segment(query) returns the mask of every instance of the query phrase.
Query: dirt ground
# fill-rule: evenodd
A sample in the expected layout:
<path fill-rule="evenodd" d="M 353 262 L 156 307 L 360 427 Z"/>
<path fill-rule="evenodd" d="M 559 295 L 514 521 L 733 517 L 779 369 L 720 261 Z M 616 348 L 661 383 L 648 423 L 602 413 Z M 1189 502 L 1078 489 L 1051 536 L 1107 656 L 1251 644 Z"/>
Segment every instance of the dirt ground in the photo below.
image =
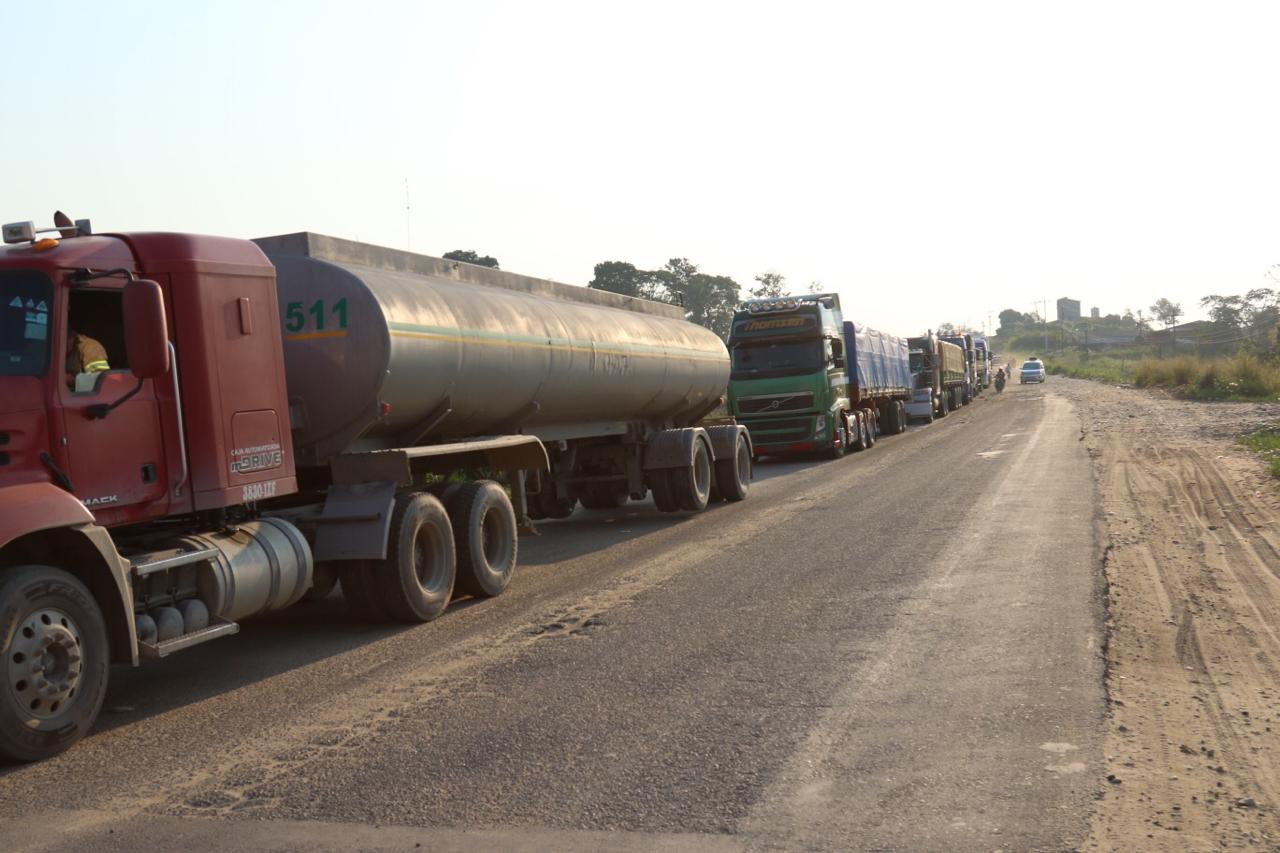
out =
<path fill-rule="evenodd" d="M 1082 420 L 1082 439 L 1095 465 L 1100 495 L 1110 623 L 1106 676 L 1111 713 L 1105 748 L 1105 780 L 1085 850 L 1280 850 L 1280 524 L 1280 488 L 1255 455 L 1234 443 L 1239 434 L 1280 420 L 1280 404 L 1202 403 L 1180 401 L 1157 393 L 1054 377 L 1049 387 L 1072 400 Z"/>

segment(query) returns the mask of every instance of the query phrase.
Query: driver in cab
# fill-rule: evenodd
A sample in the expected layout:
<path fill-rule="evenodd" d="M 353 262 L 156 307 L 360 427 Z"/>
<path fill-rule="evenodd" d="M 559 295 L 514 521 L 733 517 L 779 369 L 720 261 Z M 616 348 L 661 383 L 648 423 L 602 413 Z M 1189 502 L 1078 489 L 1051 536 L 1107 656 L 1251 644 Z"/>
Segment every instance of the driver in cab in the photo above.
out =
<path fill-rule="evenodd" d="M 73 329 L 68 329 L 65 372 L 68 387 L 76 391 L 91 390 L 96 380 L 96 374 L 110 369 L 106 351 L 100 342 Z M 80 380 L 83 375 L 88 380 Z M 87 383 L 89 387 L 82 387 Z"/>

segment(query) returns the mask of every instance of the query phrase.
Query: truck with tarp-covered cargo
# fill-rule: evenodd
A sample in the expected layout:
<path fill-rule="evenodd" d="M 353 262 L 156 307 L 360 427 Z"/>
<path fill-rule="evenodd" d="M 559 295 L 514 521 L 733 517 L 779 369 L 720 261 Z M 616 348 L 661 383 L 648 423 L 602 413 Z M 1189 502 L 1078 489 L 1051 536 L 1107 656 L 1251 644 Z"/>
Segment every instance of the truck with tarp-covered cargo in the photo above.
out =
<path fill-rule="evenodd" d="M 906 425 L 905 402 L 910 398 L 911 380 L 906 341 L 845 320 L 837 293 L 749 300 L 733 319 L 729 343 L 732 364 L 729 387 L 729 410 L 738 422 L 749 429 L 757 456 L 818 451 L 834 457 L 873 446 L 878 435 L 902 432 Z"/>
<path fill-rule="evenodd" d="M 932 331 L 923 336 L 908 338 L 910 363 L 913 380 L 913 394 L 906 407 L 909 417 L 931 422 L 937 417 L 944 417 L 952 410 L 962 406 L 967 383 L 967 368 L 964 351 L 961 347 L 939 338 Z"/>

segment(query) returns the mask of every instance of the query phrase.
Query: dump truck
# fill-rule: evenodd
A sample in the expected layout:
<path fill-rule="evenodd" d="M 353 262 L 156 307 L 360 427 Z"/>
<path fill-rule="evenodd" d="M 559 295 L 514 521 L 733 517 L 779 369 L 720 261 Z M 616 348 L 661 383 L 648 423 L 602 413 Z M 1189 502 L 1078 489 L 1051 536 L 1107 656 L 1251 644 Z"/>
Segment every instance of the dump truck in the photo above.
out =
<path fill-rule="evenodd" d="M 897 433 L 906 429 L 905 401 L 911 398 L 911 381 L 906 341 L 844 320 L 838 294 L 815 294 L 750 300 L 734 316 L 729 342 L 733 366 L 729 386 L 729 412 L 750 431 L 755 452 L 759 456 L 818 451 L 834 458 L 873 446 L 879 433 Z"/>
<path fill-rule="evenodd" d="M 931 331 L 922 336 L 908 338 L 910 366 L 913 377 L 913 396 L 907 407 L 908 417 L 932 422 L 935 418 L 942 417 L 962 405 L 967 384 L 967 368 L 964 351 L 961 347 L 940 339 Z"/>
<path fill-rule="evenodd" d="M 567 516 L 576 501 L 596 506 L 652 491 L 659 509 L 697 511 L 712 501 L 745 498 L 752 460 L 749 434 L 731 422 L 704 429 L 698 423 L 723 400 L 729 369 L 727 350 L 715 334 L 685 321 L 680 308 L 304 232 L 251 241 L 178 233 L 93 234 L 90 222 L 59 216 L 48 230 L 25 221 L 4 226 L 0 263 L 0 646 L 7 683 L 0 691 L 0 757 L 29 762 L 66 749 L 91 727 L 102 704 L 111 663 L 134 664 L 237 633 L 241 621 L 327 593 L 339 578 L 349 608 L 361 619 L 413 623 L 434 620 L 455 595 L 496 596 L 506 588 L 516 567 L 518 531 L 532 531 L 533 518 Z M 90 347 L 92 365 L 75 355 Z"/>

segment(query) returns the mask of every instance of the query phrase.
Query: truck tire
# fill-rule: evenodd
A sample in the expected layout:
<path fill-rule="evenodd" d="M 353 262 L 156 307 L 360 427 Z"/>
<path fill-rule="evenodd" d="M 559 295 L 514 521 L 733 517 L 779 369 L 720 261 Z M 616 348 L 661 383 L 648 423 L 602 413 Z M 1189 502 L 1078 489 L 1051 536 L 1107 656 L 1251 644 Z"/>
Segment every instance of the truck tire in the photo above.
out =
<path fill-rule="evenodd" d="M 671 480 L 672 471 L 667 469 L 657 469 L 649 472 L 648 479 L 650 488 L 656 508 L 661 512 L 667 513 L 677 511 L 679 507 Z"/>
<path fill-rule="evenodd" d="M 343 560 L 338 572 L 342 593 L 350 614 L 355 620 L 363 622 L 386 622 L 390 616 L 382 605 L 374 571 L 373 561 L 365 560 Z"/>
<path fill-rule="evenodd" d="M 945 418 L 949 411 L 949 401 L 951 392 L 947 389 L 941 396 L 939 407 L 938 416 L 940 418 Z"/>
<path fill-rule="evenodd" d="M 693 447 L 693 458 L 687 467 L 670 470 L 671 483 L 679 508 L 687 511 L 696 512 L 704 510 L 709 503 L 712 480 L 711 456 L 707 444 L 700 440 L 695 440 Z"/>
<path fill-rule="evenodd" d="M 105 620 L 93 596 L 81 581 L 67 572 L 52 567 L 32 565 L 12 568 L 0 572 L 0 639 L 6 683 L 0 689 L 0 757 L 22 762 L 42 760 L 63 751 L 84 736 L 95 722 L 105 697 L 109 671 L 109 650 Z"/>
<path fill-rule="evenodd" d="M 443 505 L 448 507 L 453 497 L 466 483 L 459 481 L 447 481 L 435 483 L 428 487 L 426 491 L 437 498 Z"/>
<path fill-rule="evenodd" d="M 392 620 L 408 623 L 432 621 L 445 611 L 452 593 L 456 574 L 455 544 L 448 515 L 438 498 L 425 493 L 408 493 L 397 498 L 391 520 L 386 559 L 375 561 L 372 572 L 383 609 Z"/>
<path fill-rule="evenodd" d="M 715 484 L 719 499 L 728 502 L 742 501 L 747 495 L 752 472 L 752 456 L 746 439 L 740 432 L 735 441 L 733 457 L 715 460 Z"/>
<path fill-rule="evenodd" d="M 839 440 L 834 442 L 824 451 L 823 455 L 829 459 L 840 459 L 845 455 L 849 442 L 848 438 L 849 432 L 847 414 L 842 412 L 838 417 L 839 425 L 833 424 L 833 430 L 837 431 L 839 435 Z"/>
<path fill-rule="evenodd" d="M 868 449 L 874 446 L 877 439 L 878 429 L 878 419 L 873 412 L 867 411 L 865 417 L 867 428 L 867 438 L 866 445 Z"/>
<path fill-rule="evenodd" d="M 453 496 L 448 506 L 456 555 L 456 586 L 459 591 L 478 597 L 493 597 L 502 593 L 510 583 L 517 561 L 517 528 L 514 510 L 504 489 L 494 481 L 467 482 Z"/>
<path fill-rule="evenodd" d="M 320 561 L 315 564 L 313 572 L 313 584 L 303 596 L 303 600 L 311 602 L 324 600 L 331 594 L 338 582 L 338 568 L 333 561 Z"/>
<path fill-rule="evenodd" d="M 853 440 L 850 448 L 856 452 L 864 451 L 867 447 L 865 424 L 861 415 L 856 414 L 852 428 Z"/>
<path fill-rule="evenodd" d="M 896 425 L 897 409 L 894 401 L 891 401 L 878 407 L 879 422 L 882 424 L 883 434 L 896 434 L 897 430 Z"/>

